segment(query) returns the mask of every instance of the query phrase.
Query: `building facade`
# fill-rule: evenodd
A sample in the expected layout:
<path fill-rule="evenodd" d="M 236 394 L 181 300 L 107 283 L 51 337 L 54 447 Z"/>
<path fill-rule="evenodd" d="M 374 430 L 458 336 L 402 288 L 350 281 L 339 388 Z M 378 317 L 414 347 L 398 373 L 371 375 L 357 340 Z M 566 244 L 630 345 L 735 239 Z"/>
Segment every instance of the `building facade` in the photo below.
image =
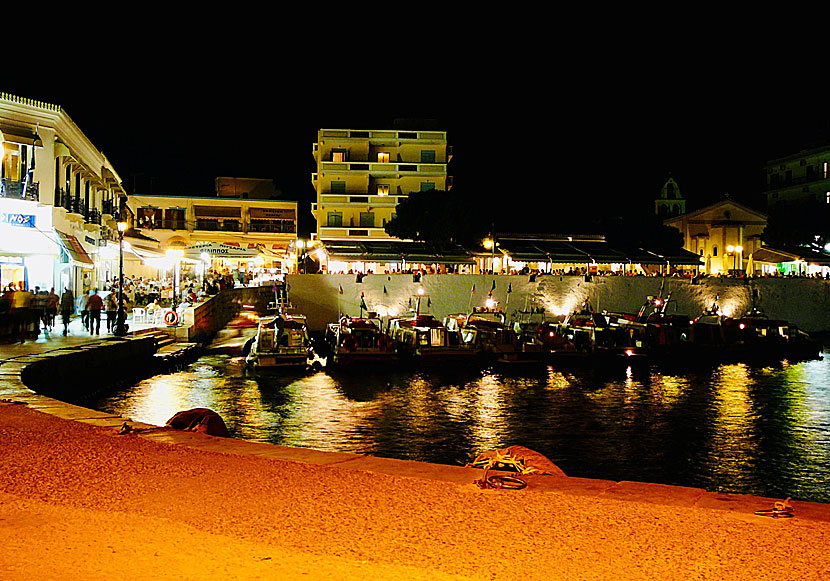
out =
<path fill-rule="evenodd" d="M 316 202 L 312 204 L 312 213 L 316 221 L 316 232 L 311 236 L 315 240 L 323 242 L 335 240 L 390 240 L 384 229 L 385 224 L 395 216 L 395 210 L 399 200 L 413 192 L 432 190 L 448 191 L 453 183 L 447 172 L 452 153 L 445 132 L 431 131 L 320 129 L 313 150 L 317 170 L 311 177 L 316 193 Z"/>
<path fill-rule="evenodd" d="M 830 146 L 801 151 L 797 154 L 768 161 L 763 167 L 764 187 L 763 195 L 766 201 L 766 206 L 770 211 L 777 206 L 797 203 L 830 204 Z"/>
<path fill-rule="evenodd" d="M 143 267 L 132 272 L 154 278 L 163 278 L 163 270 L 170 268 L 168 251 L 181 251 L 179 257 L 187 264 L 196 265 L 195 270 L 211 268 L 218 272 L 242 271 L 272 279 L 273 275 L 296 271 L 298 250 L 296 246 L 297 232 L 297 201 L 236 198 L 225 194 L 205 197 L 153 196 L 129 196 L 128 204 L 134 225 L 143 235 L 158 242 L 158 250 L 134 245 L 133 250 L 143 258 Z"/>
<path fill-rule="evenodd" d="M 60 106 L 0 92 L 0 266 L 0 283 L 4 287 L 10 283 L 27 288 L 54 288 L 60 293 L 65 286 L 78 295 L 109 276 L 118 244 L 116 217 L 119 199 L 126 195 L 119 176 L 109 161 L 90 141 Z"/>
<path fill-rule="evenodd" d="M 701 271 L 710 274 L 726 273 L 733 270 L 745 271 L 750 257 L 762 247 L 761 236 L 767 223 L 767 216 L 759 212 L 727 198 L 717 203 L 693 212 L 677 216 L 664 220 L 664 224 L 677 228 L 684 235 L 684 249 L 699 255 L 703 259 Z"/>

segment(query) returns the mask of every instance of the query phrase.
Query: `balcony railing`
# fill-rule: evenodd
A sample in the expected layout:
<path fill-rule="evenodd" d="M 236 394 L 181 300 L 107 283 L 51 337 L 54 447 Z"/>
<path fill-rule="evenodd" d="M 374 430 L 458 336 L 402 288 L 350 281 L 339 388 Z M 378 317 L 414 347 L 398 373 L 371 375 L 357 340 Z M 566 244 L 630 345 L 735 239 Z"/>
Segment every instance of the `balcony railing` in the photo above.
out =
<path fill-rule="evenodd" d="M 787 179 L 783 178 L 774 183 L 771 179 L 766 185 L 764 191 L 770 191 L 779 189 L 785 189 L 796 186 L 800 186 L 806 184 L 821 182 L 825 182 L 829 179 L 821 173 L 814 173 L 814 174 L 802 176 L 798 176 Z"/>
<path fill-rule="evenodd" d="M 32 201 L 39 201 L 39 182 L 27 183 L 24 194 L 24 183 L 6 178 L 0 178 L 0 197 L 5 198 L 11 198 L 22 199 Z"/>

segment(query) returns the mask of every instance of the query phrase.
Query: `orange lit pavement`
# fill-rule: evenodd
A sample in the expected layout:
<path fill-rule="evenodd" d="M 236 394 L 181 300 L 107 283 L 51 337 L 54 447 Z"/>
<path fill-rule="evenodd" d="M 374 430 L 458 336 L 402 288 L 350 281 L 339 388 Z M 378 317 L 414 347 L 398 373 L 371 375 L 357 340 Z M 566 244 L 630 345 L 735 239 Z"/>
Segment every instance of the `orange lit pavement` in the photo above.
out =
<path fill-rule="evenodd" d="M 534 477 L 523 491 L 482 491 L 472 484 L 480 470 L 279 447 L 174 431 L 137 424 L 130 435 L 117 434 L 125 419 L 12 390 L 14 361 L 0 365 L 5 398 L 24 403 L 0 402 L 0 579 L 283 579 L 301 576 L 314 579 L 830 579 L 830 511 L 826 505 L 794 502 L 796 518 L 776 519 L 754 516 L 754 510 L 771 507 L 771 499 L 712 494 L 697 489 L 570 478 Z M 3 360 L 9 360 L 9 346 L 0 346 Z"/>

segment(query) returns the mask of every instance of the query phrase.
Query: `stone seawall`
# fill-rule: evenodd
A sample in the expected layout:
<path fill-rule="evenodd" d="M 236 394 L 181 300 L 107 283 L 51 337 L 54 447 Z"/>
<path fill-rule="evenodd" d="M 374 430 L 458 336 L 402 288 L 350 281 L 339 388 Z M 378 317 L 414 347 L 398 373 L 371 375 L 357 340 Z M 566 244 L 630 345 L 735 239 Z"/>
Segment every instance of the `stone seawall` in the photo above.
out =
<path fill-rule="evenodd" d="M 726 278 L 701 278 L 695 285 L 691 279 L 643 277 L 594 277 L 589 282 L 578 276 L 540 276 L 533 280 L 527 275 L 506 276 L 480 275 L 424 275 L 418 283 L 410 275 L 372 274 L 357 282 L 355 275 L 288 275 L 289 296 L 297 311 L 307 315 L 311 331 L 322 331 L 327 323 L 336 321 L 339 313 L 355 316 L 360 314 L 361 292 L 368 308 L 383 314 L 401 314 L 417 306 L 419 287 L 424 289 L 420 310 L 441 317 L 451 313 L 469 312 L 472 306 L 482 306 L 490 293 L 508 315 L 532 303 L 543 306 L 552 314 L 566 314 L 587 299 L 594 309 L 636 313 L 648 295 L 670 294 L 674 302 L 668 311 L 695 316 L 717 300 L 725 314 L 741 314 L 756 304 L 771 318 L 786 319 L 808 332 L 830 332 L 830 281 L 796 278 L 732 279 Z"/>
<path fill-rule="evenodd" d="M 91 344 L 44 353 L 20 370 L 20 379 L 28 388 L 37 393 L 54 397 L 59 399 L 72 401 L 103 390 L 132 378 L 147 376 L 147 369 L 154 369 L 154 356 L 156 352 L 156 342 L 153 336 L 122 339 L 102 340 Z"/>

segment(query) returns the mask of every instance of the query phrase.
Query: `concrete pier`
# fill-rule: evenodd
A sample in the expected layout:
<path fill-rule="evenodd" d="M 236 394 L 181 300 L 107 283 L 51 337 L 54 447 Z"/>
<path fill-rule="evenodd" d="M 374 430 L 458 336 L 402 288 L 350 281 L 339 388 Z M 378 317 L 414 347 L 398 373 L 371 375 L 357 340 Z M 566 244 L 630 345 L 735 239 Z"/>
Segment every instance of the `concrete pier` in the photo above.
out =
<path fill-rule="evenodd" d="M 1 579 L 151 579 L 164 578 L 283 579 L 303 575 L 311 579 L 824 579 L 830 577 L 830 506 L 817 503 L 793 502 L 796 517 L 783 519 L 755 516 L 755 510 L 770 508 L 777 499 L 714 493 L 698 489 L 640 483 L 539 476 L 528 478 L 529 486 L 522 491 L 482 490 L 473 484 L 481 470 L 283 447 L 219 438 L 136 423 L 124 418 L 75 406 L 32 393 L 19 379 L 23 368 L 78 338 L 60 338 L 53 341 L 0 347 L 0 544 Z"/>

